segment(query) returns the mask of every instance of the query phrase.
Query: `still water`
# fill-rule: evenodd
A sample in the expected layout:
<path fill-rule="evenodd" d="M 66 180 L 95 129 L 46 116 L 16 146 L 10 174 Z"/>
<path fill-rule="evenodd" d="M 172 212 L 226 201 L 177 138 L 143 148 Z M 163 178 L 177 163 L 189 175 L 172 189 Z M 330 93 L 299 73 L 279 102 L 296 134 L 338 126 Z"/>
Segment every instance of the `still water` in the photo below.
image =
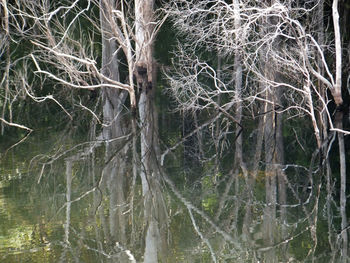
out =
<path fill-rule="evenodd" d="M 74 139 L 68 134 L 34 135 L 2 156 L 0 184 L 0 262 L 186 262 L 346 262 L 348 243 L 342 239 L 340 224 L 340 214 L 335 184 L 330 185 L 325 175 L 317 167 L 310 172 L 309 166 L 289 165 L 283 167 L 287 201 L 281 206 L 278 193 L 274 193 L 277 197 L 274 203 L 267 203 L 266 181 L 269 176 L 260 169 L 254 173 L 254 178 L 248 178 L 253 172 L 218 171 L 210 162 L 202 167 L 185 166 L 183 161 L 174 158 L 160 166 L 159 174 L 149 178 L 149 193 L 143 194 L 139 171 L 134 168 L 130 145 L 113 155 L 105 154 L 108 147 L 102 142 L 90 141 L 86 138 Z"/>

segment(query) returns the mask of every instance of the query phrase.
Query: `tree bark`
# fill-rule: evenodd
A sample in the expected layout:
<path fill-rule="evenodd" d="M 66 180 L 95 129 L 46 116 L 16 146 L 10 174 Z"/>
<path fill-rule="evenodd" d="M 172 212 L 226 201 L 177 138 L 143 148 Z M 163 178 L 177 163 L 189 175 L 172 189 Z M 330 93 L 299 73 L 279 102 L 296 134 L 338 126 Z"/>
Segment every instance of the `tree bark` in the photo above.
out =
<path fill-rule="evenodd" d="M 166 210 L 159 181 L 160 174 L 157 167 L 157 153 L 158 143 L 156 127 L 157 117 L 156 110 L 154 104 L 154 97 L 156 85 L 156 70 L 153 55 L 154 27 L 154 0 L 135 0 L 135 42 L 136 47 L 135 56 L 135 73 L 138 91 L 141 95 L 138 104 L 138 110 L 141 132 L 140 145 L 141 143 L 141 169 L 140 173 L 142 184 L 142 192 L 144 200 L 144 210 L 145 230 L 146 234 L 145 241 L 144 262 L 156 262 L 162 259 L 165 252 L 165 237 L 164 232 L 166 228 L 164 224 L 167 224 L 167 217 Z"/>
<path fill-rule="evenodd" d="M 268 81 L 276 81 L 278 72 L 276 68 L 279 68 L 276 64 L 269 62 L 269 51 L 266 49 L 266 54 L 262 54 L 261 58 L 263 62 L 264 72 L 264 76 L 268 83 L 264 83 L 265 96 L 264 119 L 264 131 L 265 165 L 265 195 L 266 205 L 264 209 L 263 232 L 265 245 L 270 246 L 277 242 L 276 237 L 276 216 L 277 194 L 277 168 L 276 170 L 277 162 L 276 157 L 278 149 L 277 146 L 277 139 L 278 125 L 276 109 L 278 105 L 276 97 L 279 95 L 276 87 L 271 86 Z M 278 19 L 272 16 L 272 17 L 266 19 L 264 30 L 269 34 L 269 29 L 278 23 Z M 276 262 L 275 249 L 271 249 L 265 253 L 265 258 L 267 262 Z M 278 42 L 279 38 L 278 37 L 271 43 L 272 49 L 278 49 Z M 271 6 L 274 1 L 271 0 Z"/>
<path fill-rule="evenodd" d="M 1 116 L 3 120 L 5 119 L 6 110 L 8 102 L 9 92 L 10 62 L 10 46 L 9 25 L 9 11 L 7 7 L 7 2 L 6 0 L 2 0 L 3 17 L 2 17 L 4 29 L 4 32 L 0 32 L 0 37 L 4 38 L 0 40 L 5 42 L 5 55 L 6 61 L 5 72 L 1 81 L 2 82 L 4 81 L 5 92 L 3 100 L 2 112 Z M 5 122 L 1 120 L 1 135 L 4 135 Z M 12 117 L 10 117 L 9 121 L 12 122 Z M 11 111 L 10 114 L 11 116 Z"/>
<path fill-rule="evenodd" d="M 275 242 L 275 235 L 276 213 L 276 196 L 277 192 L 276 183 L 276 173 L 274 156 L 276 149 L 275 131 L 276 129 L 275 125 L 276 123 L 275 117 L 274 106 L 270 103 L 273 99 L 273 94 L 272 96 L 271 91 L 267 91 L 266 98 L 269 102 L 266 102 L 265 108 L 265 112 L 269 112 L 264 117 L 264 131 L 265 159 L 265 180 L 266 206 L 264 209 L 264 235 L 265 243 L 270 246 Z"/>
<path fill-rule="evenodd" d="M 151 159 L 154 152 L 153 144 L 155 143 L 154 136 L 154 103 L 154 97 L 155 84 L 153 64 L 153 39 L 151 38 L 153 31 L 153 11 L 154 0 L 135 0 L 135 26 L 136 48 L 136 61 L 135 66 L 137 85 L 140 96 L 138 107 L 141 129 L 141 165 L 142 163 L 141 174 L 142 186 L 144 195 L 149 191 L 149 185 L 148 179 L 152 174 L 152 161 Z"/>
<path fill-rule="evenodd" d="M 336 60 L 335 77 L 334 90 L 332 90 L 332 94 L 334 98 L 336 105 L 339 106 L 343 103 L 341 90 L 342 86 L 341 73 L 342 75 L 342 54 L 341 45 L 340 26 L 339 21 L 338 4 L 338 0 L 333 0 L 332 8 L 333 24 L 334 28 L 335 46 Z"/>
<path fill-rule="evenodd" d="M 347 254 L 348 239 L 347 230 L 346 200 L 346 165 L 344 135 L 341 131 L 338 131 L 338 141 L 339 149 L 340 169 L 341 185 L 340 194 L 340 207 L 342 222 L 341 221 L 342 253 L 342 262 L 347 262 L 348 255 Z M 333 24 L 334 28 L 335 46 L 336 59 L 335 78 L 334 90 L 332 90 L 332 94 L 334 98 L 335 102 L 337 106 L 341 106 L 343 102 L 341 89 L 342 87 L 342 57 L 341 40 L 339 19 L 338 6 L 338 0 L 333 0 L 332 9 Z M 335 121 L 335 125 L 338 129 L 343 130 L 343 113 L 341 110 L 336 113 Z"/>
<path fill-rule="evenodd" d="M 339 157 L 340 161 L 340 185 L 341 183 L 340 192 L 340 203 L 341 225 L 342 250 L 341 254 L 342 258 L 342 262 L 347 262 L 348 254 L 348 236 L 347 232 L 348 226 L 347 220 L 346 205 L 346 198 L 347 200 L 346 193 L 346 155 L 344 139 L 344 135 L 342 132 L 338 132 Z M 337 129 L 343 129 L 343 114 L 340 110 L 336 114 L 336 118 L 335 120 Z"/>
<path fill-rule="evenodd" d="M 124 104 L 128 94 L 126 90 L 115 89 L 107 87 L 102 89 L 102 94 L 103 120 L 105 125 L 102 132 L 106 147 L 105 155 L 106 165 L 103 170 L 103 173 L 109 194 L 109 235 L 111 243 L 117 241 L 124 243 L 126 239 L 125 233 L 126 221 L 123 209 L 125 202 L 125 176 L 127 168 L 127 160 L 128 146 L 123 146 L 124 141 L 114 139 L 122 136 L 129 132 L 130 129 L 123 120 L 122 112 Z M 117 54 L 118 47 L 116 42 L 113 37 L 114 31 L 112 27 L 114 19 L 113 12 L 117 7 L 115 1 L 109 0 L 100 0 L 100 23 L 102 35 L 102 61 L 101 70 L 102 74 L 112 80 L 119 81 L 119 64 Z M 106 189 L 104 189 L 103 194 L 107 194 Z"/>

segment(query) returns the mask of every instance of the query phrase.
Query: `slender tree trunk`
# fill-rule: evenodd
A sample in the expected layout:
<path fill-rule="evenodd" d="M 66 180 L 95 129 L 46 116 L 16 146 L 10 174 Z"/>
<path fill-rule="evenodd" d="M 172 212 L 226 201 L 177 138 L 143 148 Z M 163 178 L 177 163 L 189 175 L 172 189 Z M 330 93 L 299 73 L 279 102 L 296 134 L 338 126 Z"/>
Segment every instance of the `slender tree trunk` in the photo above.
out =
<path fill-rule="evenodd" d="M 265 159 L 265 181 L 266 205 L 264 209 L 264 241 L 267 246 L 272 246 L 276 242 L 275 238 L 276 210 L 276 198 L 277 194 L 276 179 L 276 173 L 274 156 L 276 148 L 275 132 L 276 130 L 276 118 L 275 120 L 276 115 L 274 111 L 274 105 L 267 102 L 265 106 L 265 112 L 267 112 L 264 117 L 265 119 L 264 131 Z M 266 260 L 269 262 L 275 262 L 273 250 L 269 250 L 266 256 Z M 273 96 L 270 91 L 266 91 L 266 99 L 271 102 L 273 101 Z"/>
<path fill-rule="evenodd" d="M 64 226 L 65 230 L 65 234 L 64 241 L 67 246 L 70 242 L 69 241 L 70 225 L 70 221 L 71 213 L 70 215 L 71 209 L 71 193 L 72 175 L 72 171 L 73 161 L 71 160 L 66 160 L 65 165 L 66 163 L 66 221 Z"/>
<path fill-rule="evenodd" d="M 335 45 L 336 63 L 335 74 L 335 78 L 334 89 L 332 90 L 332 94 L 334 98 L 336 105 L 339 106 L 343 103 L 342 96 L 341 87 L 342 89 L 342 81 L 341 77 L 342 71 L 342 54 L 341 45 L 340 26 L 339 21 L 338 4 L 338 0 L 333 0 L 332 9 L 333 24 L 334 28 Z"/>
<path fill-rule="evenodd" d="M 346 193 L 346 159 L 345 155 L 346 155 L 344 139 L 344 134 L 338 131 L 339 159 L 340 157 L 340 178 L 341 178 L 340 182 L 341 186 L 340 191 L 340 204 L 341 224 L 342 252 L 341 254 L 342 258 L 342 262 L 347 262 L 348 254 L 348 237 L 347 230 L 348 226 L 347 222 L 346 203 L 346 198 L 347 200 Z M 339 129 L 343 129 L 343 114 L 340 110 L 336 115 L 336 127 Z"/>
<path fill-rule="evenodd" d="M 64 262 L 66 261 L 67 253 L 69 250 L 70 244 L 69 240 L 70 230 L 71 210 L 71 191 L 72 175 L 72 171 L 73 161 L 69 159 L 65 161 L 66 172 L 65 170 L 66 176 L 66 217 L 64 227 L 64 248 L 60 257 L 59 262 Z"/>
<path fill-rule="evenodd" d="M 235 50 L 234 67 L 235 89 L 235 99 L 236 103 L 235 108 L 235 118 L 239 124 L 242 118 L 242 105 L 241 101 L 242 97 L 242 65 L 239 50 Z M 243 166 L 243 151 L 242 149 L 243 139 L 241 127 L 236 123 L 236 139 L 235 146 L 236 144 L 235 156 L 238 165 Z M 239 0 L 234 0 L 234 9 L 235 19 L 234 23 L 235 25 L 235 29 L 238 30 L 241 25 L 239 5 Z M 239 36 L 236 36 L 237 45 L 239 45 Z"/>
<path fill-rule="evenodd" d="M 4 81 L 5 94 L 4 92 L 3 101 L 2 111 L 1 115 L 2 119 L 5 119 L 5 115 L 8 102 L 9 92 L 9 85 L 10 63 L 10 46 L 9 25 L 9 12 L 7 6 L 7 2 L 6 0 L 2 0 L 3 17 L 2 17 L 4 29 L 4 32 L 0 32 L 3 41 L 6 43 L 5 54 L 6 63 L 5 72 L 0 81 L 1 85 Z M 4 126 L 5 128 L 4 122 L 1 122 L 1 135 L 5 134 L 4 133 Z M 10 118 L 9 122 L 12 122 L 12 118 Z M 11 117 L 11 113 L 10 111 L 10 115 Z"/>
<path fill-rule="evenodd" d="M 215 158 L 215 176 L 218 174 L 219 170 L 220 161 L 221 157 L 220 150 L 220 134 L 222 131 L 220 125 L 221 122 L 219 117 L 215 122 L 215 135 L 214 142 L 216 155 Z M 217 73 L 218 79 L 221 79 L 222 77 L 222 55 L 220 54 L 218 54 L 217 61 L 218 66 L 217 67 Z M 217 99 L 216 101 L 217 105 L 221 105 L 221 94 L 218 94 Z M 219 109 L 217 109 L 215 114 L 219 114 Z"/>
<path fill-rule="evenodd" d="M 280 113 L 276 113 L 276 142 L 275 157 L 275 161 L 277 165 L 275 168 L 277 172 L 278 188 L 278 195 L 279 213 L 280 217 L 279 220 L 281 223 L 281 240 L 287 239 L 287 213 L 285 205 L 287 204 L 286 187 L 286 176 L 283 169 L 283 164 L 285 163 L 284 156 L 284 151 L 283 128 L 283 115 Z M 283 91 L 281 89 L 277 89 L 275 93 L 276 95 L 276 99 L 277 105 L 282 105 L 282 101 L 281 99 Z M 286 249 L 286 246 L 283 247 Z"/>
<path fill-rule="evenodd" d="M 265 157 L 265 181 L 266 205 L 264 209 L 264 220 L 263 224 L 264 230 L 263 232 L 265 245 L 272 246 L 276 241 L 276 215 L 277 193 L 277 173 L 278 169 L 276 169 L 277 163 L 276 157 L 278 149 L 277 146 L 278 125 L 276 109 L 279 106 L 276 97 L 279 96 L 277 89 L 280 87 L 275 88 L 266 83 L 265 90 L 265 97 L 266 101 L 264 110 L 265 114 L 264 119 L 264 135 Z M 267 51 L 267 54 L 262 54 L 262 58 L 264 63 L 264 73 L 266 80 L 276 81 L 278 72 L 277 69 L 278 65 L 274 65 L 268 61 L 269 55 Z M 267 262 L 276 262 L 275 249 L 271 249 L 266 252 L 265 258 Z M 265 30 L 269 30 L 270 25 L 273 26 L 278 23 L 276 16 L 275 17 L 267 18 Z M 275 39 L 272 44 L 273 48 L 278 49 L 278 39 Z M 271 1 L 271 5 L 275 1 Z"/>
<path fill-rule="evenodd" d="M 236 134 L 235 149 L 235 158 L 234 162 L 235 166 L 235 170 L 234 175 L 236 176 L 235 183 L 236 187 L 236 191 L 235 214 L 238 215 L 241 200 L 237 197 L 240 195 L 239 190 L 239 180 L 238 175 L 241 170 L 245 179 L 248 192 L 248 196 L 252 192 L 248 180 L 248 175 L 245 163 L 243 159 L 243 135 L 242 128 L 240 125 L 242 118 L 242 64 L 241 59 L 240 52 L 237 48 L 234 55 L 234 68 L 235 90 L 235 118 L 237 122 L 235 134 Z M 234 24 L 236 30 L 239 30 L 241 24 L 239 0 L 234 0 L 233 3 L 235 17 Z M 249 224 L 250 218 L 246 217 L 245 218 L 243 229 L 247 229 L 247 224 Z M 240 37 L 236 34 L 236 43 L 238 47 L 239 45 Z M 249 205 L 246 207 L 247 211 L 250 209 Z"/>
<path fill-rule="evenodd" d="M 340 157 L 340 175 L 341 179 L 340 200 L 340 208 L 342 221 L 341 224 L 342 229 L 341 233 L 342 241 L 342 262 L 347 262 L 348 255 L 347 254 L 348 239 L 347 230 L 346 199 L 346 165 L 344 135 L 343 133 L 338 131 L 339 159 Z M 342 53 L 341 40 L 339 19 L 338 6 L 338 0 L 333 0 L 332 11 L 335 41 L 336 64 L 335 73 L 335 80 L 334 89 L 332 92 L 335 102 L 337 106 L 341 106 L 343 102 L 341 89 L 342 87 Z M 335 127 L 341 130 L 343 129 L 343 111 L 337 111 L 335 119 Z"/>

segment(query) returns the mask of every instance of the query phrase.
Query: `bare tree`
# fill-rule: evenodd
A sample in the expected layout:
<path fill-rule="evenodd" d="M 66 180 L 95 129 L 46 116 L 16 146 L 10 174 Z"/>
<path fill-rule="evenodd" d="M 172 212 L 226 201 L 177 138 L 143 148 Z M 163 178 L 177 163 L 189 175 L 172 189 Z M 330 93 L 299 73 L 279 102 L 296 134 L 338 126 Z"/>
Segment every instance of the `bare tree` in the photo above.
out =
<path fill-rule="evenodd" d="M 130 155 L 133 163 L 133 184 L 135 184 L 136 176 L 140 175 L 142 183 L 142 191 L 145 199 L 144 210 L 146 239 L 145 244 L 145 262 L 154 262 L 163 254 L 165 245 L 165 234 L 159 228 L 166 229 L 160 222 L 167 222 L 167 217 L 157 165 L 158 144 L 156 117 L 154 106 L 154 94 L 156 87 L 156 67 L 154 62 L 153 45 L 158 31 L 166 17 L 161 19 L 160 12 L 154 9 L 154 0 L 117 1 L 103 0 L 71 1 L 18 1 L 12 5 L 2 0 L 1 13 L 6 14 L 3 23 L 4 52 L 9 60 L 9 46 L 6 41 L 10 38 L 9 25 L 18 37 L 30 42 L 30 49 L 21 59 L 35 70 L 24 71 L 20 77 L 22 92 L 34 100 L 40 102 L 51 99 L 65 112 L 70 119 L 74 117 L 69 107 L 78 107 L 92 116 L 91 132 L 96 131 L 96 123 L 102 126 L 102 134 L 95 134 L 92 138 L 98 142 L 95 146 L 104 144 L 106 148 L 105 165 L 98 187 L 103 194 L 109 193 L 109 219 L 104 218 L 103 211 L 98 209 L 105 229 L 104 233 L 110 242 L 127 241 L 125 226 L 125 204 L 127 199 L 126 174 L 130 172 L 128 164 Z M 37 84 L 54 83 L 52 94 L 41 96 L 35 95 L 42 88 L 31 84 L 29 75 L 33 73 Z M 97 89 L 103 100 L 98 99 L 91 109 L 80 99 L 79 94 L 95 94 Z M 5 69 L 5 101 L 2 112 L 2 124 L 8 124 L 4 117 L 8 102 L 9 87 L 8 83 L 9 61 Z M 67 195 L 67 210 L 71 202 Z M 142 135 L 140 141 L 136 138 L 138 134 Z M 102 107 L 103 117 L 98 111 Z M 71 191 L 67 182 L 67 192 Z M 68 162 L 67 169 L 73 165 Z M 92 153 L 94 148 L 86 151 Z M 69 220 L 67 211 L 67 225 Z M 95 42 L 101 40 L 100 44 Z"/>
<path fill-rule="evenodd" d="M 277 204 L 279 204 L 281 220 L 286 228 L 286 195 L 288 180 L 284 172 L 288 168 L 284 164 L 283 122 L 292 118 L 308 117 L 314 134 L 316 153 L 320 153 L 318 149 L 328 149 L 329 137 L 321 134 L 339 132 L 341 174 L 345 173 L 345 158 L 342 136 L 350 133 L 341 127 L 342 117 L 333 118 L 329 105 L 333 103 L 338 107 L 342 106 L 341 77 L 342 68 L 341 59 L 343 55 L 339 26 L 338 1 L 332 1 L 334 41 L 322 37 L 318 23 L 309 23 L 316 10 L 325 9 L 323 1 L 245 1 L 190 1 L 172 0 L 166 8 L 174 24 L 189 40 L 178 44 L 177 56 L 174 60 L 174 69 L 168 76 L 170 85 L 169 92 L 177 103 L 179 110 L 215 112 L 218 108 L 220 117 L 233 125 L 238 122 L 244 127 L 240 115 L 234 115 L 234 110 L 243 107 L 242 113 L 262 120 L 256 141 L 264 141 L 266 196 L 266 206 L 272 208 L 266 212 L 266 217 L 275 217 Z M 314 239 L 313 254 L 317 245 L 316 228 L 318 206 L 309 211 L 304 209 L 310 220 L 310 233 Z M 207 59 L 208 55 L 216 52 L 227 59 L 230 65 L 219 71 L 213 62 Z M 243 74 L 243 84 L 239 78 L 228 77 L 230 71 L 237 72 L 237 60 L 241 63 Z M 268 241 L 274 240 L 270 245 L 277 242 L 269 221 L 264 229 L 269 232 Z M 255 163 L 251 167 L 255 175 L 258 162 L 262 161 L 258 151 Z M 242 155 L 237 151 L 240 137 L 235 137 L 236 148 L 235 159 Z M 280 238 L 285 239 L 288 234 L 285 227 Z M 346 231 L 343 231 L 343 242 L 347 242 Z M 243 86 L 242 93 L 236 86 Z M 224 138 L 225 130 L 218 137 Z M 295 141 L 300 144 L 297 133 Z M 238 132 L 240 127 L 236 126 L 234 131 Z M 335 54 L 335 60 L 328 59 Z M 328 99 L 327 92 L 333 96 Z M 259 109 L 256 105 L 264 105 Z M 344 195 L 341 203 L 345 202 Z M 343 187 L 342 192 L 347 192 Z M 238 18 L 240 22 L 237 27 Z"/>
<path fill-rule="evenodd" d="M 91 132 L 97 144 L 83 153 L 94 152 L 93 148 L 103 144 L 106 149 L 103 170 L 99 180 L 94 177 L 95 187 L 84 194 L 94 193 L 94 207 L 104 228 L 103 234 L 109 242 L 119 241 L 127 243 L 125 222 L 129 221 L 125 214 L 128 201 L 132 211 L 136 177 L 141 176 L 145 241 L 144 262 L 154 262 L 161 259 L 166 242 L 164 231 L 168 220 L 160 182 L 161 170 L 157 162 L 160 155 L 157 134 L 157 116 L 154 105 L 157 70 L 153 52 L 155 37 L 168 14 L 178 32 L 186 37 L 186 41 L 179 41 L 171 70 L 166 72 L 170 86 L 168 90 L 177 105 L 177 110 L 196 115 L 195 125 L 180 141 L 163 153 L 162 159 L 191 136 L 198 135 L 201 161 L 209 166 L 215 158 L 214 188 L 219 200 L 214 221 L 192 203 L 185 199 L 166 175 L 165 180 L 187 210 L 194 230 L 208 248 L 213 261 L 219 261 L 210 239 L 218 233 L 224 241 L 222 247 L 237 249 L 236 257 L 240 258 L 243 250 L 232 237 L 240 238 L 243 231 L 249 240 L 254 231 L 265 239 L 265 247 L 257 249 L 270 261 L 275 259 L 274 249 L 287 243 L 306 231 L 310 233 L 313 244 L 309 254 L 314 254 L 318 243 L 316 233 L 321 180 L 314 178 L 315 157 L 327 158 L 336 133 L 338 137 L 341 183 L 340 195 L 342 255 L 345 261 L 347 256 L 346 183 L 346 167 L 344 134 L 349 134 L 342 125 L 342 61 L 343 51 L 337 1 L 333 0 L 332 11 L 334 41 L 324 37 L 324 26 L 310 18 L 316 11 L 321 15 L 325 5 L 324 1 L 172 0 L 167 2 L 162 10 L 155 10 L 155 0 L 148 0 L 24 1 L 1 1 L 2 24 L 0 53 L 4 56 L 2 86 L 2 127 L 9 125 L 31 130 L 24 126 L 12 123 L 11 107 L 20 95 L 38 102 L 53 101 L 71 119 L 77 118 L 74 109 L 79 108 L 93 118 Z M 311 143 L 315 149 L 305 179 L 297 172 L 298 180 L 303 181 L 303 193 L 300 194 L 287 175 L 288 169 L 305 169 L 296 164 L 285 164 L 283 125 L 292 119 L 300 121 L 305 115 L 315 137 Z M 76 158 L 66 159 L 67 170 L 66 227 L 65 243 L 69 242 L 72 166 Z M 302 209 L 309 225 L 299 233 L 293 234 L 300 222 L 287 222 L 287 209 Z M 11 61 L 10 43 L 20 40 L 28 41 L 28 49 L 20 60 Z M 256 202 L 253 190 L 259 180 L 264 180 L 264 204 Z M 219 178 L 219 160 L 224 157 L 232 161 L 231 166 L 224 171 L 229 180 Z M 95 94 L 97 89 L 101 96 L 90 108 L 79 96 Z M 196 215 L 203 219 L 210 228 L 209 232 L 202 231 Z M 327 163 L 329 199 L 331 199 L 330 165 L 327 160 L 321 160 Z M 45 94 L 41 87 L 45 84 L 52 85 L 51 94 Z M 98 204 L 100 196 L 97 192 L 109 198 L 102 206 Z M 295 131 L 295 144 L 304 149 L 299 136 Z M 9 66 L 21 64 L 25 66 L 17 72 Z M 334 117 L 329 104 L 334 104 L 338 111 Z M 286 191 L 294 194 L 290 202 L 286 200 Z M 96 124 L 101 125 L 101 134 L 96 134 Z M 277 233 L 279 221 L 283 225 L 281 234 Z M 252 208 L 255 202 L 261 210 L 255 212 Z M 11 76 L 17 81 L 11 85 Z M 140 134 L 140 140 L 131 136 Z M 108 217 L 103 213 L 105 209 L 109 211 Z M 252 240 L 250 246 L 258 246 Z M 254 158 L 246 157 L 253 152 Z M 235 233 L 229 235 L 224 229 Z M 161 19 L 160 12 L 166 13 Z M 226 217 L 221 226 L 220 220 Z"/>
<path fill-rule="evenodd" d="M 21 129 L 27 130 L 28 134 L 10 147 L 14 147 L 26 139 L 31 133 L 32 129 L 23 125 L 14 122 L 13 110 L 15 102 L 18 101 L 18 98 L 23 96 L 22 92 L 17 89 L 11 90 L 10 88 L 13 72 L 11 72 L 11 63 L 13 68 L 16 63 L 13 61 L 11 61 L 11 51 L 10 46 L 13 41 L 10 30 L 11 22 L 13 18 L 11 7 L 8 2 L 8 1 L 4 0 L 0 2 L 0 14 L 1 18 L 0 20 L 1 24 L 0 31 L 0 57 L 4 58 L 0 64 L 2 75 L 0 82 L 0 86 L 3 87 L 1 95 L 2 99 L 2 106 L 0 119 L 1 125 L 1 134 L 4 135 L 5 126 L 9 126 L 14 127 Z"/>

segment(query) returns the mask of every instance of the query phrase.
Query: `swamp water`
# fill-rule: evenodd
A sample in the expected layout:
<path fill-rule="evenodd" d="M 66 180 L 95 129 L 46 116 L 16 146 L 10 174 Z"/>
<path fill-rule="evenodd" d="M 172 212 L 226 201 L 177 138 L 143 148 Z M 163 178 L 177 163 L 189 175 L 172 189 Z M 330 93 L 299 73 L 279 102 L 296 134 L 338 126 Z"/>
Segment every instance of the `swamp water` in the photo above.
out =
<path fill-rule="evenodd" d="M 0 175 L 0 262 L 6 263 L 15 262 L 213 262 L 332 262 L 347 261 L 341 255 L 347 252 L 347 244 L 341 239 L 340 222 L 340 213 L 335 194 L 328 195 L 326 178 L 317 166 L 310 174 L 309 168 L 296 165 L 284 166 L 287 199 L 284 205 L 267 203 L 265 182 L 268 175 L 259 169 L 251 182 L 243 174 L 232 171 L 220 172 L 208 164 L 204 167 L 184 166 L 183 161 L 175 158 L 160 165 L 159 179 L 149 179 L 149 193 L 143 196 L 139 170 L 133 172 L 131 151 L 117 149 L 112 157 L 106 157 L 106 144 L 82 138 L 76 141 L 68 134 L 42 137 L 34 135 L 2 156 Z"/>

